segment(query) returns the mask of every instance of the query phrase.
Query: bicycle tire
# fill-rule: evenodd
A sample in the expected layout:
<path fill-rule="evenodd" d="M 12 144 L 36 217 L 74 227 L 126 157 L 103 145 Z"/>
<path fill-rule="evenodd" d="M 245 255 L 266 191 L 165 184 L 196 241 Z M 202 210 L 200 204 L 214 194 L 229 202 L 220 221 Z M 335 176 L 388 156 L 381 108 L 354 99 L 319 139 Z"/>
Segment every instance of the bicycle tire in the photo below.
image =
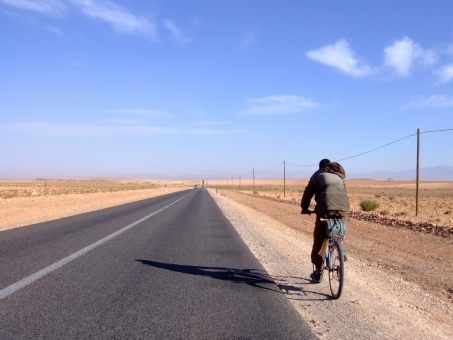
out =
<path fill-rule="evenodd" d="M 329 284 L 333 299 L 338 299 L 341 295 L 343 290 L 345 277 L 344 270 L 344 251 L 341 243 L 337 241 L 333 241 L 332 245 L 330 249 L 330 266 L 328 270 L 329 276 Z"/>

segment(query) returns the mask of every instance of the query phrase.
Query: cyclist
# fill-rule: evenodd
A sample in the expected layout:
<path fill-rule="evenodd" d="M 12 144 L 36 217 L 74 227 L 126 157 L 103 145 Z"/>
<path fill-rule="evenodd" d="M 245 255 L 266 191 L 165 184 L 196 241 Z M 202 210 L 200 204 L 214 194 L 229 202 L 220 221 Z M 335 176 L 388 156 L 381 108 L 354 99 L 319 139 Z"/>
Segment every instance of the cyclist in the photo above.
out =
<path fill-rule="evenodd" d="M 311 254 L 311 260 L 314 265 L 314 271 L 311 275 L 312 280 L 317 283 L 322 282 L 323 270 L 322 266 L 325 258 L 326 251 L 328 244 L 328 240 L 326 237 L 326 223 L 319 220 L 322 218 L 327 218 L 330 213 L 334 212 L 338 214 L 341 219 L 346 218 L 349 210 L 349 202 L 346 187 L 344 180 L 345 176 L 345 172 L 342 166 L 336 162 L 332 162 L 328 159 L 322 159 L 319 163 L 319 170 L 314 173 L 304 191 L 301 201 L 302 214 L 311 214 L 309 208 L 312 197 L 314 196 L 316 203 L 314 211 L 316 215 L 316 220 L 313 235 L 313 244 Z"/>

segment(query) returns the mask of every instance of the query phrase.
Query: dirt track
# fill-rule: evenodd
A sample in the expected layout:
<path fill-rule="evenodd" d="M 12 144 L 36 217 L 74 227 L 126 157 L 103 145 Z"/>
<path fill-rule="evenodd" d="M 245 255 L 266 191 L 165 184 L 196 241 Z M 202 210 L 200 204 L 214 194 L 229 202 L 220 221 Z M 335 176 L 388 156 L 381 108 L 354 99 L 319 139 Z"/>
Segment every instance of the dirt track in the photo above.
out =
<path fill-rule="evenodd" d="M 451 239 L 354 220 L 349 222 L 349 232 L 346 243 L 348 254 L 346 286 L 343 296 L 335 301 L 329 299 L 328 283 L 312 284 L 308 278 L 312 269 L 309 255 L 311 248 L 311 234 L 315 217 L 302 216 L 298 207 L 290 204 L 272 201 L 235 192 L 210 190 L 211 194 L 252 251 L 304 318 L 309 321 L 319 338 L 338 339 L 362 339 L 366 338 L 381 339 L 453 339 L 452 317 L 453 313 L 452 293 L 453 271 Z"/>

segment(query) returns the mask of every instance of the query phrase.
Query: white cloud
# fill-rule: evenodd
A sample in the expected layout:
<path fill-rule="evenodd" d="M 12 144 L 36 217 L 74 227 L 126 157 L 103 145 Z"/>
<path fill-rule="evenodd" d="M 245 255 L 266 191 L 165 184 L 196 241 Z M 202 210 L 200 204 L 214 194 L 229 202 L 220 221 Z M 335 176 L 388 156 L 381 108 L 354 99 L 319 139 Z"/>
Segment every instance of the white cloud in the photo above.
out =
<path fill-rule="evenodd" d="M 171 116 L 171 115 L 163 111 L 156 110 L 136 109 L 123 109 L 121 110 L 108 110 L 107 112 L 115 113 L 128 114 L 138 115 L 156 117 L 167 117 Z"/>
<path fill-rule="evenodd" d="M 184 36 L 184 34 L 177 26 L 173 21 L 166 19 L 167 20 L 163 20 L 163 25 L 170 33 L 174 40 L 181 44 L 186 44 L 192 41 L 188 38 Z"/>
<path fill-rule="evenodd" d="M 22 123 L 12 124 L 5 127 L 8 130 L 27 133 L 40 136 L 61 137 L 102 137 L 127 134 L 142 135 L 146 135 L 160 133 L 177 133 L 178 131 L 172 128 L 162 127 L 140 126 L 125 126 L 103 125 L 88 125 L 66 124 L 47 123 L 35 122 L 24 122 Z"/>
<path fill-rule="evenodd" d="M 120 122 L 111 121 L 105 122 L 98 125 L 61 124 L 55 123 L 31 122 L 23 122 L 14 124 L 0 125 L 0 129 L 10 131 L 24 133 L 35 136 L 54 137 L 74 137 L 78 138 L 99 137 L 105 137 L 123 135 L 141 135 L 164 134 L 208 135 L 219 135 L 246 132 L 245 130 L 226 130 L 204 129 L 180 129 L 169 127 L 161 127 L 141 125 L 128 122 L 131 124 L 120 124 Z"/>
<path fill-rule="evenodd" d="M 145 123 L 144 121 L 136 120 L 118 119 L 105 119 L 100 122 L 104 124 L 123 125 L 140 125 Z"/>
<path fill-rule="evenodd" d="M 224 130 L 204 129 L 196 129 L 194 130 L 189 130 L 188 133 L 194 135 L 222 135 L 236 133 L 240 133 L 249 132 L 246 130 Z"/>
<path fill-rule="evenodd" d="M 138 34 L 147 36 L 153 39 L 157 39 L 156 24 L 147 19 L 136 16 L 125 9 L 108 0 L 20 0 L 0 0 L 1 2 L 13 7 L 24 10 L 28 10 L 49 15 L 61 14 L 68 10 L 67 3 L 71 3 L 86 16 L 105 22 L 111 25 L 116 31 L 127 34 Z M 55 29 L 52 30 L 55 34 Z"/>
<path fill-rule="evenodd" d="M 199 121 L 201 122 L 196 122 L 192 123 L 192 125 L 199 126 L 216 126 L 229 124 L 225 122 L 209 121 Z"/>
<path fill-rule="evenodd" d="M 243 36 L 241 40 L 240 48 L 243 49 L 245 49 L 251 45 L 256 41 L 256 34 L 253 32 L 249 32 Z"/>
<path fill-rule="evenodd" d="M 450 64 L 439 69 L 436 73 L 439 77 L 441 83 L 445 83 L 451 81 L 453 78 L 453 64 Z"/>
<path fill-rule="evenodd" d="M 125 9 L 107 0 L 102 1 L 88 0 L 71 0 L 84 14 L 95 19 L 99 19 L 112 25 L 114 29 L 121 33 L 132 34 L 141 34 L 146 35 L 152 38 L 156 38 L 156 25 L 148 20 L 136 16 Z"/>
<path fill-rule="evenodd" d="M 63 36 L 63 32 L 58 28 L 54 26 L 50 25 L 45 25 L 46 30 L 48 30 L 50 32 L 59 36 Z"/>
<path fill-rule="evenodd" d="M 416 97 L 413 101 L 405 105 L 404 108 L 411 108 L 409 107 L 422 108 L 429 107 L 440 108 L 453 107 L 453 96 L 435 95 L 431 95 L 433 96 L 420 96 Z"/>
<path fill-rule="evenodd" d="M 353 50 L 352 52 L 347 41 L 341 39 L 334 44 L 325 46 L 319 49 L 310 51 L 306 53 L 307 57 L 332 67 L 336 68 L 349 75 L 357 77 L 362 77 L 370 75 L 372 73 L 372 69 L 368 66 L 364 65 L 360 66 L 358 60 L 354 56 Z"/>
<path fill-rule="evenodd" d="M 45 14 L 59 14 L 65 11 L 65 7 L 64 3 L 60 0 L 0 0 L 2 2 L 10 6 L 20 9 L 33 11 Z"/>
<path fill-rule="evenodd" d="M 385 62 L 384 60 L 385 65 L 394 68 L 397 74 L 401 76 L 409 76 L 411 69 L 414 65 L 416 63 L 426 66 L 435 64 L 438 60 L 438 56 L 434 51 L 422 49 L 419 45 L 414 43 L 410 38 L 404 37 L 402 40 L 395 41 L 393 45 L 384 48 Z"/>
<path fill-rule="evenodd" d="M 256 99 L 250 99 L 247 101 L 249 106 L 247 110 L 243 111 L 243 113 L 255 115 L 274 114 L 281 114 L 296 113 L 308 108 L 313 108 L 317 106 L 317 103 L 309 99 L 297 96 L 291 95 L 281 95 L 279 96 L 272 96 L 264 97 Z"/>

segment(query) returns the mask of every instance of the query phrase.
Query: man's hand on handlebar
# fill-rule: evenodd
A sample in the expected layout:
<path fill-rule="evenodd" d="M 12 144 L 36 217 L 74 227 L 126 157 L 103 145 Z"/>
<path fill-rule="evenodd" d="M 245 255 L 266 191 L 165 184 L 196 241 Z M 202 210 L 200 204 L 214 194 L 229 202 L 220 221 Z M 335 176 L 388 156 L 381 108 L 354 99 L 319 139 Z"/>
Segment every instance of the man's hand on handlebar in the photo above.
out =
<path fill-rule="evenodd" d="M 306 214 L 310 215 L 312 215 L 310 214 L 315 212 L 310 210 L 306 209 L 308 210 L 303 210 L 302 209 L 301 214 Z"/>

